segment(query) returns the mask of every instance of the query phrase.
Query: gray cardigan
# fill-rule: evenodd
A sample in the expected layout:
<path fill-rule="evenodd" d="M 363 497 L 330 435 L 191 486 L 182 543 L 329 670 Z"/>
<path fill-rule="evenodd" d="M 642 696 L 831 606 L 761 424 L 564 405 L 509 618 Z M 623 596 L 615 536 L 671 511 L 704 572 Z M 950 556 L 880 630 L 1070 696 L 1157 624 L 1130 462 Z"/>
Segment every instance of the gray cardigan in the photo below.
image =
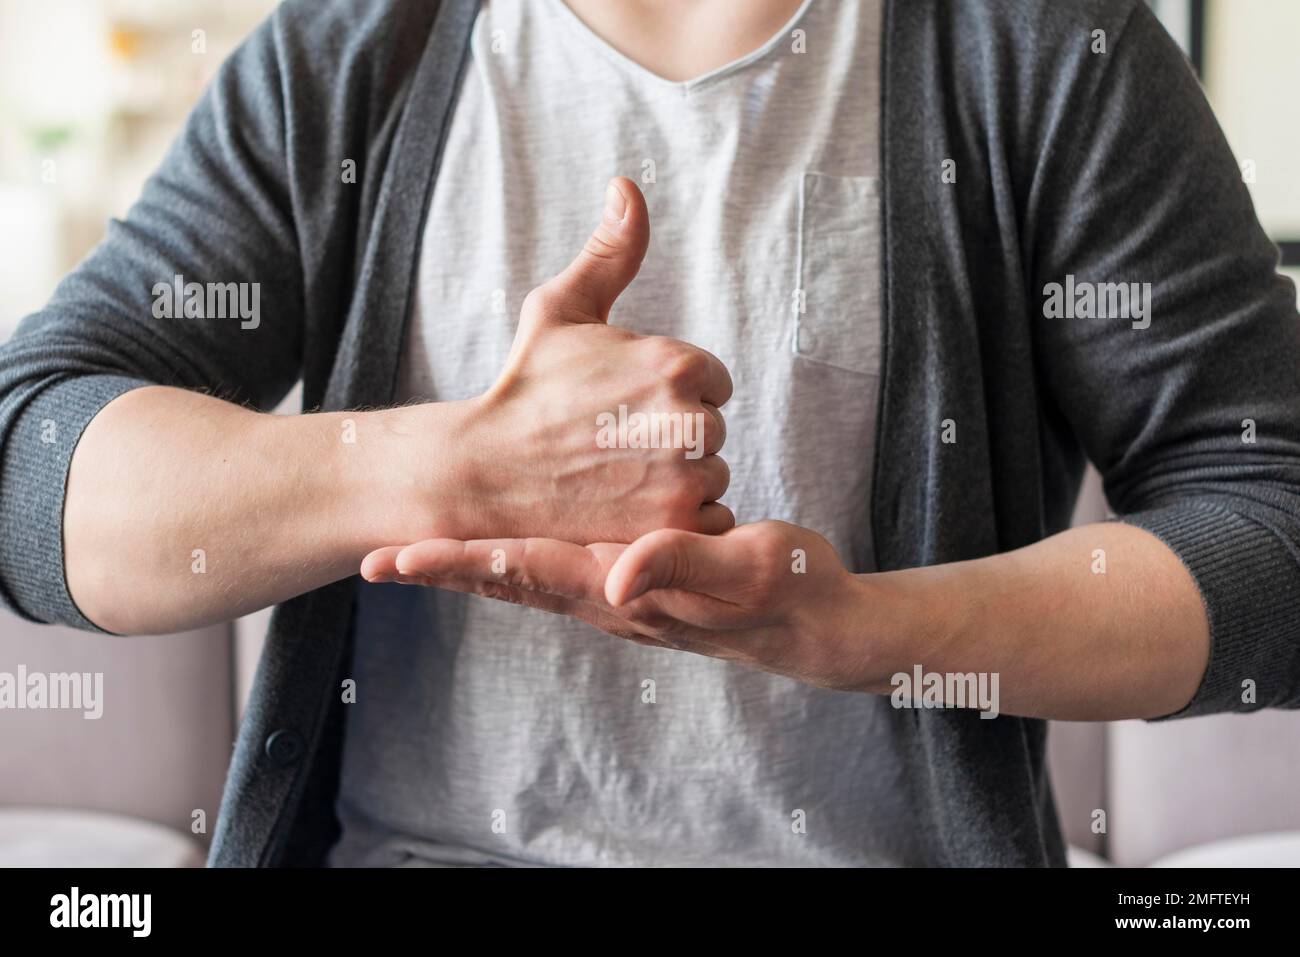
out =
<path fill-rule="evenodd" d="M 1081 2 L 887 0 L 882 85 L 884 355 L 872 517 L 879 569 L 964 560 L 1030 544 L 1067 526 L 1086 457 L 1102 471 L 1110 504 L 1123 520 L 1153 531 L 1181 557 L 1200 588 L 1212 627 L 1212 656 L 1201 687 L 1180 716 L 1300 705 L 1300 333 L 1293 286 L 1276 273 L 1276 251 L 1260 229 L 1234 160 L 1185 60 L 1139 0 Z M 68 463 L 83 426 L 113 397 L 148 382 L 190 387 L 270 409 L 302 378 L 305 409 L 346 409 L 391 401 L 425 211 L 463 67 L 477 0 L 286 0 L 224 65 L 135 207 L 0 351 L 0 592 L 7 607 L 27 618 L 94 629 L 71 601 L 63 572 L 61 515 Z M 217 865 L 281 865 L 319 862 L 338 831 L 333 813 L 343 724 L 339 690 L 349 659 L 355 577 L 288 601 L 276 610 L 232 763 L 210 860 Z M 974 711 L 898 711 L 881 767 L 903 783 L 896 826 L 915 833 L 921 862 L 958 865 L 1061 865 L 1064 854 L 1044 761 L 1045 722 L 1008 717 L 982 722 Z M 180 272 L 188 280 L 261 282 L 261 326 L 243 331 L 236 320 L 153 319 L 151 288 Z M 1121 319 L 1045 319 L 1042 289 L 1072 274 L 1079 281 L 1152 282 L 1154 317 L 1146 330 Z M 941 442 L 944 419 L 956 420 L 957 442 Z M 1096 29 L 1105 30 L 1107 53 L 1090 52 Z M 342 182 L 344 161 L 356 161 L 357 183 Z M 955 160 L 955 185 L 940 175 L 946 159 Z M 1256 441 L 1243 441 L 1244 419 L 1255 421 Z M 1242 701 L 1247 678 L 1258 687 L 1254 701 Z"/>

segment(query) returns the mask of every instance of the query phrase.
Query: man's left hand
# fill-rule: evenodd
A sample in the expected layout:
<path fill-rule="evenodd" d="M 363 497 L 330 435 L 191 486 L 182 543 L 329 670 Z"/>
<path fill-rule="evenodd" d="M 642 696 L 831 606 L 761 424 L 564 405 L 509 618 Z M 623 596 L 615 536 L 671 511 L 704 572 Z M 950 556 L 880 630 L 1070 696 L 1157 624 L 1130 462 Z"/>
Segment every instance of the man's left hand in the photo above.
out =
<path fill-rule="evenodd" d="M 716 536 L 666 529 L 648 533 L 629 545 L 600 543 L 584 546 L 552 539 L 432 540 L 380 549 L 366 557 L 361 572 L 369 582 L 392 581 L 438 587 L 498 599 L 577 618 L 621 639 L 739 662 L 817 686 L 846 690 L 874 690 L 884 681 L 882 644 L 892 639 L 874 612 L 889 606 L 871 593 L 870 579 L 848 573 L 831 544 L 815 532 L 783 522 L 766 521 L 737 527 Z"/>

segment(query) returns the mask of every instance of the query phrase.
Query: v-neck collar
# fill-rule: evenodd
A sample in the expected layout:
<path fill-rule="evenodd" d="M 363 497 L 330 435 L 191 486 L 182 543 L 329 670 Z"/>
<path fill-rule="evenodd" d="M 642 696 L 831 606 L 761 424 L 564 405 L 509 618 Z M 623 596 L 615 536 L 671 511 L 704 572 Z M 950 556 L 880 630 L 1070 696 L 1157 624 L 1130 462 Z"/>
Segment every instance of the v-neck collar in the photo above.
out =
<path fill-rule="evenodd" d="M 647 84 L 686 95 L 742 70 L 763 59 L 781 44 L 805 16 L 815 0 L 804 0 L 792 16 L 772 37 L 748 54 L 694 78 L 682 81 L 671 80 L 658 74 L 622 53 L 594 31 L 562 0 L 546 0 L 554 15 L 565 21 L 570 29 L 585 43 L 621 70 L 637 76 Z"/>

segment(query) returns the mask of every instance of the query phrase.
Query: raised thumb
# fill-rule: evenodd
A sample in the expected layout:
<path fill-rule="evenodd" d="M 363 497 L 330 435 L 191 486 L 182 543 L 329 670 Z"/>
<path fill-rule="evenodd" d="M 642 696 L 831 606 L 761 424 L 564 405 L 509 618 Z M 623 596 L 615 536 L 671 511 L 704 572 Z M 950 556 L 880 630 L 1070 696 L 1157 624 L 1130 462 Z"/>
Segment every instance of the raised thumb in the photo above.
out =
<path fill-rule="evenodd" d="M 587 317 L 591 321 L 605 322 L 615 301 L 637 274 L 648 247 L 650 231 L 648 210 L 642 193 L 633 181 L 624 176 L 610 180 L 606 190 L 604 211 L 600 222 L 577 257 L 563 272 L 546 284 L 548 292 L 566 305 L 565 318 L 575 322 Z"/>

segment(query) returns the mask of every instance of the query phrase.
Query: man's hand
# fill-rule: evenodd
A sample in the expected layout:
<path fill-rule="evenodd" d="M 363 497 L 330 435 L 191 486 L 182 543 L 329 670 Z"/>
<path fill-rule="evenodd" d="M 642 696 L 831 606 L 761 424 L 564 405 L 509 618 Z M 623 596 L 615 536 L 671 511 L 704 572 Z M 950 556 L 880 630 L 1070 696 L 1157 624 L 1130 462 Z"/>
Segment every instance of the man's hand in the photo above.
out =
<path fill-rule="evenodd" d="M 871 600 L 869 580 L 850 575 L 827 540 L 812 531 L 782 522 L 766 521 L 712 536 L 676 530 L 653 531 L 628 546 L 606 542 L 583 546 L 550 539 L 431 540 L 373 551 L 362 564 L 362 575 L 370 581 L 397 581 L 477 594 L 571 616 L 627 640 L 731 660 L 823 687 L 862 690 L 878 688 L 887 678 L 877 672 L 891 656 L 880 653 L 897 630 L 883 629 L 877 645 L 866 639 L 884 620 L 863 619 L 860 609 Z"/>
<path fill-rule="evenodd" d="M 375 550 L 361 564 L 366 579 L 428 585 L 510 601 L 577 618 L 631 641 L 733 660 L 821 687 L 886 694 L 919 666 L 929 676 L 988 677 L 997 697 L 991 712 L 1069 721 L 1160 717 L 1183 709 L 1201 682 L 1209 655 L 1209 626 L 1195 583 L 1176 555 L 1151 533 L 1119 522 L 1080 526 L 1014 551 L 961 562 L 861 575 L 850 574 L 822 536 L 794 525 L 768 521 L 709 536 L 676 531 L 653 531 L 629 545 L 580 546 L 552 540 L 430 541 Z M 1096 549 L 1105 551 L 1112 573 L 1094 574 Z"/>
<path fill-rule="evenodd" d="M 528 296 L 507 366 L 489 392 L 476 399 L 294 416 L 264 414 L 194 391 L 157 385 L 133 389 L 106 404 L 80 435 L 69 471 L 64 516 L 64 558 L 70 595 L 85 617 L 108 631 L 135 634 L 176 632 L 230 619 L 354 574 L 362 557 L 381 545 L 429 538 L 543 535 L 581 542 L 630 540 L 659 526 L 717 533 L 735 525 L 730 511 L 716 502 L 728 487 L 729 471 L 717 454 L 725 437 L 719 407 L 731 396 L 731 379 L 718 359 L 682 341 L 638 336 L 605 323 L 615 299 L 634 277 L 648 245 L 648 215 L 642 195 L 629 180 L 613 183 L 614 208 L 572 265 Z M 617 413 L 621 404 L 630 411 L 703 416 L 703 428 L 689 436 L 701 455 L 682 449 L 599 448 L 597 415 Z"/>
<path fill-rule="evenodd" d="M 729 485 L 729 469 L 719 456 L 726 430 L 719 409 L 731 396 L 732 382 L 724 365 L 710 353 L 674 338 L 641 336 L 606 323 L 615 300 L 636 275 L 649 243 L 649 218 L 643 195 L 631 181 L 622 177 L 609 183 L 604 218 L 575 260 L 560 275 L 533 290 L 524 302 L 513 347 L 497 383 L 483 396 L 460 405 L 454 517 L 444 511 L 426 526 L 460 538 L 532 536 L 561 538 L 574 542 L 629 541 L 654 528 L 676 528 L 716 534 L 735 525 L 731 511 L 717 502 Z M 621 405 L 630 413 L 676 414 L 693 429 L 701 421 L 704 433 L 680 432 L 695 448 L 603 448 L 598 445 L 598 415 L 617 416 Z M 438 473 L 437 462 L 421 466 Z"/>

